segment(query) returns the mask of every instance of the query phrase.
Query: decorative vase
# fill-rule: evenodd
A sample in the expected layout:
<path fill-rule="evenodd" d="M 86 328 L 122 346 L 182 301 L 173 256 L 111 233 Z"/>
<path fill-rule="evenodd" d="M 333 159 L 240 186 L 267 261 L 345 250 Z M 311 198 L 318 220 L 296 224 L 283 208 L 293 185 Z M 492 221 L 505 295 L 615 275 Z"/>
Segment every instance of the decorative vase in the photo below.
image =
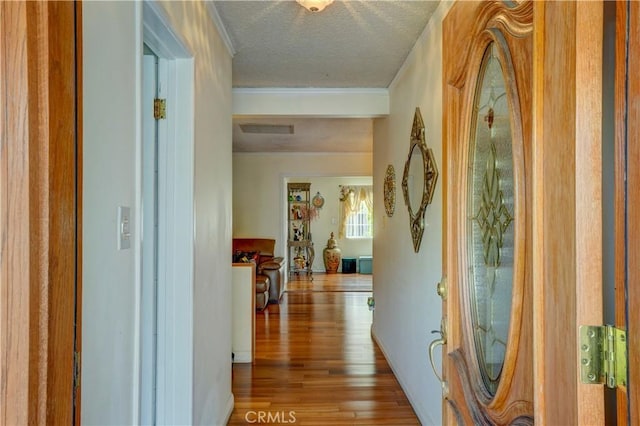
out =
<path fill-rule="evenodd" d="M 327 274 L 337 273 L 337 271 L 341 261 L 341 250 L 337 246 L 336 240 L 335 240 L 333 232 L 331 232 L 330 238 L 327 243 L 327 247 L 323 251 L 323 257 L 325 269 Z"/>

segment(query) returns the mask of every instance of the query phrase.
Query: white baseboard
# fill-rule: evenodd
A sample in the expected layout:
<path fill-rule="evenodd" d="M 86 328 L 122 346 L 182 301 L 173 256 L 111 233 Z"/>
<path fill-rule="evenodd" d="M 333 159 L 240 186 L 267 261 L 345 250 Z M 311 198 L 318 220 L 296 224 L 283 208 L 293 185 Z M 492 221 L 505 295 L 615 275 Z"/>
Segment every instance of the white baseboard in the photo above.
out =
<path fill-rule="evenodd" d="M 234 407 L 234 396 L 235 395 L 231 394 L 228 400 L 226 405 L 225 414 L 222 422 L 221 422 L 217 424 L 222 424 L 224 425 L 228 424 L 230 418 L 232 414 Z"/>
<path fill-rule="evenodd" d="M 234 352 L 234 363 L 251 363 L 252 361 L 252 355 L 250 351 L 243 351 L 241 352 Z"/>
<path fill-rule="evenodd" d="M 376 336 L 375 328 L 372 324 L 371 331 L 371 335 L 374 340 L 380 349 L 382 353 L 390 367 L 396 379 L 397 380 L 410 403 L 416 415 L 419 419 L 422 424 L 434 424 L 432 418 L 426 419 L 422 418 L 421 413 L 415 409 L 416 405 L 414 401 L 420 400 L 417 398 L 408 391 L 408 388 L 404 382 L 404 379 L 400 376 L 397 373 L 391 358 L 389 357 L 387 352 L 381 340 Z"/>

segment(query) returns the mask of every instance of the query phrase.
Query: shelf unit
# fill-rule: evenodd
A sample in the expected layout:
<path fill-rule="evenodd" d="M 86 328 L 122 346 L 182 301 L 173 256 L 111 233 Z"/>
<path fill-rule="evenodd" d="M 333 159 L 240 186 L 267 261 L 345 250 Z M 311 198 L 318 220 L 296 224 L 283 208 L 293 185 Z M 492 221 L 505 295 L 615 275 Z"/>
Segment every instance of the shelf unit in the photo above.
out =
<path fill-rule="evenodd" d="M 311 206 L 310 201 L 310 183 L 287 183 L 288 217 L 288 267 L 290 279 L 295 275 L 303 274 L 312 279 L 312 267 L 315 255 L 310 228 L 310 210 Z"/>

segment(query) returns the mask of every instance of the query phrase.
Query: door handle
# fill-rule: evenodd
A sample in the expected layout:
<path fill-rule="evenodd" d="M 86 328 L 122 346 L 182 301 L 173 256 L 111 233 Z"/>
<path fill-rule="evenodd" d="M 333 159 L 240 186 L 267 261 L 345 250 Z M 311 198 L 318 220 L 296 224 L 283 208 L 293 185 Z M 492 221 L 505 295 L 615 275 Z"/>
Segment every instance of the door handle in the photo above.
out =
<path fill-rule="evenodd" d="M 448 392 L 447 387 L 448 389 L 447 382 L 443 380 L 441 376 L 438 372 L 434 363 L 433 359 L 433 355 L 434 351 L 438 346 L 444 346 L 447 342 L 446 328 L 445 323 L 443 318 L 441 325 L 440 330 L 432 330 L 431 333 L 434 334 L 440 334 L 440 338 L 432 341 L 429 345 L 429 360 L 434 373 L 436 377 L 441 384 L 442 389 L 445 394 Z"/>

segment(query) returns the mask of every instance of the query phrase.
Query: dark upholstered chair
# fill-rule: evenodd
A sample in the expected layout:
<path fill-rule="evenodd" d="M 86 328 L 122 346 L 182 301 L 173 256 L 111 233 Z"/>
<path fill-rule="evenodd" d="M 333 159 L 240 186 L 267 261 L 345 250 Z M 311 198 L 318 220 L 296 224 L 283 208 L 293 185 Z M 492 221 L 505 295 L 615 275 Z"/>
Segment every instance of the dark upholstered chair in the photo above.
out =
<path fill-rule="evenodd" d="M 264 275 L 256 274 L 256 286 L 255 303 L 256 309 L 261 311 L 265 309 L 268 303 L 270 282 L 269 277 Z"/>
<path fill-rule="evenodd" d="M 279 303 L 281 297 L 284 291 L 285 269 L 283 257 L 274 257 L 275 239 L 253 238 L 233 238 L 233 254 L 242 252 L 247 253 L 258 253 L 259 257 L 256 270 L 256 286 L 259 286 L 259 276 L 266 276 L 269 280 L 268 284 L 269 292 L 268 303 Z M 255 304 L 258 305 L 257 299 Z"/>

